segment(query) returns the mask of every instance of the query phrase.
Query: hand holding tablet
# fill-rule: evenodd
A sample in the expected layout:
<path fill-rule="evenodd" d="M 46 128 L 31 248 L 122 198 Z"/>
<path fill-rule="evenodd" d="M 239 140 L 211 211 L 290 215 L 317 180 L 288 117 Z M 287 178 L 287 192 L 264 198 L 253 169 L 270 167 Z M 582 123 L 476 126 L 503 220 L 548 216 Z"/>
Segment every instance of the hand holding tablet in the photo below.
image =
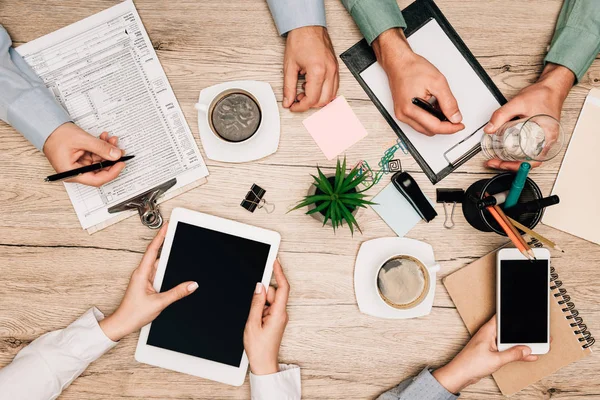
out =
<path fill-rule="evenodd" d="M 155 319 L 161 311 L 172 303 L 192 293 L 198 288 L 198 283 L 191 281 L 184 282 L 164 293 L 157 293 L 152 285 L 158 264 L 158 252 L 164 241 L 166 235 L 168 224 L 165 224 L 160 230 L 148 247 L 139 266 L 133 272 L 130 281 L 120 305 L 114 313 L 99 322 L 101 328 L 109 339 L 117 342 L 125 336 L 138 330 Z"/>
<path fill-rule="evenodd" d="M 244 345 L 249 361 L 251 372 L 255 375 L 265 375 L 279 372 L 278 359 L 279 349 L 288 319 L 286 308 L 289 295 L 289 284 L 278 261 L 274 261 L 273 272 L 278 288 L 270 287 L 265 288 L 261 283 L 257 284 L 253 298 L 249 315 L 244 332 Z"/>

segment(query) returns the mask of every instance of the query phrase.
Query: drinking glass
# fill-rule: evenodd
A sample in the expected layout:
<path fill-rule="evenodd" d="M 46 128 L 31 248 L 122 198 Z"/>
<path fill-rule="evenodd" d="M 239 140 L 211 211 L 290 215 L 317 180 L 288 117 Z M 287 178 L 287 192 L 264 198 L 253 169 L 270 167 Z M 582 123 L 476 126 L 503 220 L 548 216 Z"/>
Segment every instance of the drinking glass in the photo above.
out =
<path fill-rule="evenodd" d="M 540 114 L 531 117 L 507 122 L 503 125 L 493 134 L 486 134 L 482 137 L 481 146 L 484 156 L 488 159 L 497 158 L 506 161 L 537 161 L 542 162 L 550 160 L 559 154 L 564 144 L 565 134 L 560 122 L 549 115 Z"/>

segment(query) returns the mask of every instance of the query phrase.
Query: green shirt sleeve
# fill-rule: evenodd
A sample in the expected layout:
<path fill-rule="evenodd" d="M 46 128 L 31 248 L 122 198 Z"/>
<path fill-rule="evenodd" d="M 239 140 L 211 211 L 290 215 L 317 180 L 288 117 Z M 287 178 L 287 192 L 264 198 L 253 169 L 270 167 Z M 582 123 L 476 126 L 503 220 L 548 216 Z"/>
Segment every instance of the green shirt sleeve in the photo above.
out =
<path fill-rule="evenodd" d="M 552 40 L 549 51 L 544 61 L 561 65 L 567 67 L 575 74 L 578 81 L 581 79 L 600 51 L 600 0 L 565 0 L 556 25 L 555 33 Z"/>
<path fill-rule="evenodd" d="M 343 4 L 355 21 L 366 40 L 370 44 L 382 33 L 391 28 L 406 28 L 406 23 L 398 6 L 395 0 L 342 0 Z"/>

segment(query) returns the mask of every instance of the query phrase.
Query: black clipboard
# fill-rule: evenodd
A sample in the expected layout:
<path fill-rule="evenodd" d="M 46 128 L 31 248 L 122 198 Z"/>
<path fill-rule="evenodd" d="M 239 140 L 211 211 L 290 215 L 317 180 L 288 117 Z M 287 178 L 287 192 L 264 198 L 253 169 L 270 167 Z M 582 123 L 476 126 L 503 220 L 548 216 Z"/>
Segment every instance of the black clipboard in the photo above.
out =
<path fill-rule="evenodd" d="M 450 164 L 437 174 L 430 167 L 394 120 L 367 85 L 360 75 L 363 71 L 377 61 L 375 55 L 365 38 L 340 55 L 341 58 L 396 134 L 403 140 L 411 154 L 433 184 L 437 183 L 471 158 L 481 150 L 479 143 L 454 162 L 446 159 Z M 402 11 L 407 27 L 404 31 L 406 37 L 408 37 L 434 18 L 445 33 L 461 53 L 469 64 L 491 93 L 502 106 L 507 101 L 490 77 L 476 59 L 437 6 L 433 0 L 416 0 Z M 468 137 L 447 151 L 448 152 L 469 138 Z"/>

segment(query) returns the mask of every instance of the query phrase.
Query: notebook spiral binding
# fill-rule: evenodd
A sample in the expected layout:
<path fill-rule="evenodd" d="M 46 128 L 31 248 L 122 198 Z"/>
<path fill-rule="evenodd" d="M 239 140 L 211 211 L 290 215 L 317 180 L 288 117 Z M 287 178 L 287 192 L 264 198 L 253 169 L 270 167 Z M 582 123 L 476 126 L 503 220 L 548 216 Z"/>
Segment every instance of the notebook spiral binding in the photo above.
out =
<path fill-rule="evenodd" d="M 551 280 L 554 285 L 550 287 L 552 290 L 557 289 L 559 293 L 554 293 L 555 298 L 563 297 L 558 302 L 559 305 L 563 305 L 566 307 L 562 308 L 562 313 L 569 313 L 566 320 L 573 320 L 569 325 L 573 328 L 577 328 L 574 332 L 575 335 L 582 335 L 578 339 L 582 344 L 582 348 L 585 349 L 594 345 L 595 339 L 587 329 L 587 327 L 584 323 L 582 317 L 579 316 L 579 313 L 567 292 L 567 290 L 561 287 L 563 282 L 558 279 L 559 278 L 558 274 L 552 266 L 551 269 Z"/>

